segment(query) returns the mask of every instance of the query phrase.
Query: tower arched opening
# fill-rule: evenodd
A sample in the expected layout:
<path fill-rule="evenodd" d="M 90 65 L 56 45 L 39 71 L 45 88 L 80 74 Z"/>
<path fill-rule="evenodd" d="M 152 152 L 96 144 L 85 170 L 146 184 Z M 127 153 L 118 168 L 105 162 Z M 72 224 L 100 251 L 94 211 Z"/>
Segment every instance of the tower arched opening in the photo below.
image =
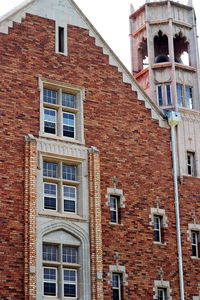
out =
<path fill-rule="evenodd" d="M 154 38 L 154 47 L 155 63 L 161 63 L 168 62 L 169 60 L 169 52 L 168 39 L 167 35 L 163 34 L 164 33 L 160 30 L 159 29 L 158 36 L 157 34 Z"/>

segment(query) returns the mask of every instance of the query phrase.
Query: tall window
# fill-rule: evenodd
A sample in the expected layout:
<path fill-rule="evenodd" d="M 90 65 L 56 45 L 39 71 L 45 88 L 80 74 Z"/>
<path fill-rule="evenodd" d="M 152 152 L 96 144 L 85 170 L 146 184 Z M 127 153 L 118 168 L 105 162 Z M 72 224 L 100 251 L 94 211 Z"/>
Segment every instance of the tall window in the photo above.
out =
<path fill-rule="evenodd" d="M 77 299 L 77 273 L 79 268 L 78 259 L 78 248 L 66 245 L 59 244 L 55 244 L 43 243 L 43 296 L 52 296 L 62 298 L 72 298 Z"/>
<path fill-rule="evenodd" d="M 112 276 L 112 291 L 113 293 L 112 300 L 122 300 L 122 293 L 121 274 L 115 273 L 113 273 Z"/>
<path fill-rule="evenodd" d="M 154 215 L 154 241 L 157 242 L 162 243 L 163 239 L 162 224 L 163 220 L 162 222 L 163 217 L 159 215 Z"/>
<path fill-rule="evenodd" d="M 170 85 L 166 85 L 166 102 L 167 106 L 168 106 L 172 105 L 171 96 L 171 89 Z"/>
<path fill-rule="evenodd" d="M 187 171 L 188 175 L 195 176 L 195 156 L 194 152 L 187 152 Z"/>
<path fill-rule="evenodd" d="M 64 162 L 59 162 L 45 161 L 44 159 L 43 166 L 43 176 L 44 194 L 43 192 L 44 198 L 44 209 L 47 210 L 58 211 L 66 213 L 72 213 L 77 214 L 77 190 L 79 186 L 79 182 L 77 180 L 78 174 L 78 166 L 69 164 Z"/>
<path fill-rule="evenodd" d="M 192 87 L 187 85 L 182 85 L 184 84 L 177 83 L 176 87 L 177 91 L 177 95 L 178 105 L 180 107 L 184 107 L 189 109 L 193 109 L 193 96 Z"/>
<path fill-rule="evenodd" d="M 113 223 L 119 223 L 120 219 L 120 201 L 119 196 L 114 195 L 110 195 L 110 222 Z"/>
<path fill-rule="evenodd" d="M 157 86 L 158 100 L 158 102 L 159 106 L 163 106 L 163 99 L 162 90 L 162 86 L 160 85 L 158 86 Z"/>
<path fill-rule="evenodd" d="M 44 120 L 43 129 L 44 133 L 52 135 L 57 135 L 61 137 L 65 137 L 71 139 L 76 139 L 76 131 L 77 115 L 78 113 L 76 95 L 74 94 L 68 93 L 63 90 L 53 90 L 48 88 L 44 88 L 43 93 L 43 104 Z"/>
<path fill-rule="evenodd" d="M 197 231 L 191 231 L 192 248 L 192 256 L 196 257 L 200 257 L 200 251 L 199 253 L 200 248 L 199 241 L 199 232 Z"/>

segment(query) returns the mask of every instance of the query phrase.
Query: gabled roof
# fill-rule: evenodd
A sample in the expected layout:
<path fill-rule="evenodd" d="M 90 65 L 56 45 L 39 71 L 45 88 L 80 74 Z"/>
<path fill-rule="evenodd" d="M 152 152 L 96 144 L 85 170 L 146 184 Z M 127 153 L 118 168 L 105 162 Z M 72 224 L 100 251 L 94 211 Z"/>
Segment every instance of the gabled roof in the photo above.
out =
<path fill-rule="evenodd" d="M 109 56 L 109 61 L 110 65 L 116 66 L 118 70 L 123 76 L 123 81 L 130 84 L 133 91 L 137 92 L 138 100 L 144 101 L 147 108 L 151 110 L 152 118 L 159 121 L 160 126 L 164 127 L 168 126 L 161 111 L 156 105 L 148 96 L 133 77 L 132 75 L 116 55 L 97 31 L 81 10 L 76 4 L 73 0 L 27 0 L 2 17 L 0 19 L 0 32 L 8 34 L 8 28 L 13 26 L 13 22 L 17 22 L 20 23 L 27 13 L 54 20 L 61 26 L 67 23 L 68 24 L 80 27 L 89 30 L 90 36 L 94 37 L 96 45 L 103 48 L 103 53 Z"/>

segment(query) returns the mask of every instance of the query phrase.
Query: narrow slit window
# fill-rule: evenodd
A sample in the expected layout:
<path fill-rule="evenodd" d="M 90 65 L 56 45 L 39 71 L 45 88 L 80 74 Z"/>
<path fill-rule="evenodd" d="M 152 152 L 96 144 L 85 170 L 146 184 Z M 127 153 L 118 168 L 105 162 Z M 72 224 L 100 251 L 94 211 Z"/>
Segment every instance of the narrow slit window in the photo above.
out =
<path fill-rule="evenodd" d="M 160 84 L 157 88 L 157 92 L 158 102 L 159 106 L 163 106 L 163 98 L 162 91 L 162 87 Z"/>
<path fill-rule="evenodd" d="M 170 85 L 166 85 L 166 96 L 167 100 L 166 98 L 167 102 L 167 106 L 170 106 L 172 104 L 171 97 L 171 90 Z"/>
<path fill-rule="evenodd" d="M 58 50 L 60 53 L 64 53 L 65 52 L 64 49 L 65 51 L 64 47 L 65 49 L 64 44 L 64 28 L 59 26 L 58 29 Z"/>
<path fill-rule="evenodd" d="M 187 171 L 188 175 L 193 176 L 195 176 L 195 153 L 193 152 L 187 152 Z"/>

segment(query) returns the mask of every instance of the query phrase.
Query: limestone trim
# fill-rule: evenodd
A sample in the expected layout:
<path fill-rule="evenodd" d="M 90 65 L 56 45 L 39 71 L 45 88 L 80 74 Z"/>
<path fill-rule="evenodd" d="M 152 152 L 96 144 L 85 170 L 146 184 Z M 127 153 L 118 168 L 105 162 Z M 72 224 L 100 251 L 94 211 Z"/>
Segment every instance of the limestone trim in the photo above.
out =
<path fill-rule="evenodd" d="M 153 299 L 158 299 L 158 288 L 162 288 L 166 289 L 167 293 L 167 298 L 168 300 L 172 300 L 172 295 L 171 297 L 172 291 L 173 290 L 171 290 L 169 281 L 157 280 L 155 280 L 154 283 L 154 289 L 153 287 L 154 294 Z"/>
<path fill-rule="evenodd" d="M 98 150 L 94 147 L 89 148 L 89 188 L 90 218 L 90 227 L 91 249 L 91 271 L 92 283 L 91 281 L 92 287 L 92 300 L 104 300 L 103 291 L 103 263 L 102 242 L 102 238 L 101 215 L 101 205 L 100 182 L 100 156 Z"/>
<path fill-rule="evenodd" d="M 79 160 L 83 160 L 87 159 L 87 148 L 85 147 L 74 144 L 68 143 L 61 141 L 57 141 L 39 138 L 38 140 L 37 147 L 38 151 L 48 154 L 56 156 L 62 156 L 72 158 Z"/>
<path fill-rule="evenodd" d="M 110 265 L 109 267 L 108 280 L 108 284 L 112 285 L 112 275 L 113 273 L 117 273 L 122 275 L 122 285 L 124 286 L 128 286 L 128 274 L 126 272 L 126 268 L 127 267 L 123 266 L 117 264 L 115 265 Z"/>
<path fill-rule="evenodd" d="M 75 237 L 79 239 L 81 243 L 80 245 L 81 249 L 81 264 L 82 280 L 83 294 L 79 296 L 81 300 L 91 300 L 90 291 L 90 268 L 89 245 L 89 235 L 87 231 L 86 231 L 80 226 L 74 222 L 66 221 L 52 220 L 40 226 L 37 231 L 37 299 L 42 299 L 43 293 L 42 282 L 43 284 L 42 273 L 42 245 L 44 236 L 52 232 L 55 232 L 61 230 L 65 231 Z"/>
<path fill-rule="evenodd" d="M 146 108 L 150 109 L 152 118 L 159 121 L 159 126 L 163 127 L 168 128 L 167 122 L 164 120 L 164 116 L 161 111 L 147 95 L 139 85 L 128 70 L 119 59 L 86 17 L 73 0 L 37 0 L 26 1 L 24 4 L 17 7 L 9 13 L 4 16 L 0 19 L 0 31 L 8 35 L 8 28 L 12 27 L 14 21 L 21 22 L 22 18 L 25 18 L 26 14 L 27 13 L 41 17 L 51 19 L 56 21 L 54 22 L 60 22 L 60 20 L 66 20 L 66 25 L 68 24 L 80 27 L 89 30 L 89 35 L 95 38 L 95 43 L 97 47 L 102 47 L 103 53 L 109 57 L 109 64 L 118 68 L 119 73 L 121 73 L 123 82 L 131 85 L 133 91 L 137 92 L 138 100 L 144 101 Z"/>
<path fill-rule="evenodd" d="M 169 227 L 168 226 L 168 220 L 164 209 L 156 208 L 151 208 L 151 212 L 149 216 L 150 220 L 149 224 L 151 225 L 149 226 L 153 226 L 154 224 L 154 216 L 157 215 L 162 217 L 163 219 L 162 227 L 165 228 Z"/>
<path fill-rule="evenodd" d="M 199 232 L 200 234 L 200 224 L 196 224 L 196 223 L 195 221 L 192 225 L 192 223 L 188 224 L 188 240 L 191 241 L 192 239 L 191 233 L 192 231 Z"/>
<path fill-rule="evenodd" d="M 123 190 L 122 189 L 112 188 L 107 188 L 107 195 L 106 193 L 105 197 L 107 200 L 106 205 L 109 206 L 110 206 L 110 196 L 112 195 L 119 196 L 119 200 L 120 208 L 125 208 L 125 198 L 123 192 Z"/>
<path fill-rule="evenodd" d="M 25 211 L 24 212 L 25 220 L 24 218 L 25 228 L 25 236 L 24 241 L 25 239 L 24 251 L 25 259 L 24 276 L 24 280 L 25 298 L 28 300 L 35 300 L 36 294 L 36 249 L 35 245 L 36 241 L 36 182 L 37 160 L 37 142 L 32 135 L 25 136 L 25 184 L 24 207 Z"/>

